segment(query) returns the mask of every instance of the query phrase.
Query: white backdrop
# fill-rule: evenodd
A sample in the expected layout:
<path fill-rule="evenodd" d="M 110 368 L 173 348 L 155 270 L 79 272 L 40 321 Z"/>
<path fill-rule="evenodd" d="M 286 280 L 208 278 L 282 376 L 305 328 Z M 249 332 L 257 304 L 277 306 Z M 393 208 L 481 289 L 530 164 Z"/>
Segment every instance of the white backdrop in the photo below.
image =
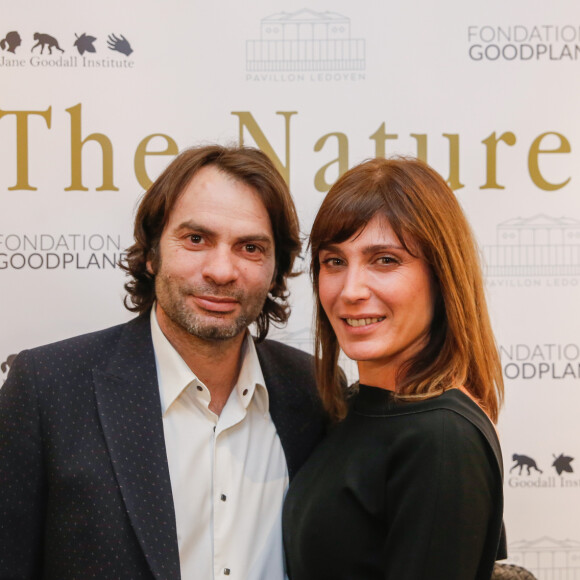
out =
<path fill-rule="evenodd" d="M 356 4 L 342 0 L 225 2 L 165 1 L 18 3 L 1 0 L 4 16 L 0 33 L 0 127 L 0 355 L 2 383 L 13 355 L 22 349 L 115 324 L 131 317 L 122 305 L 124 275 L 112 265 L 131 242 L 133 212 L 144 189 L 180 148 L 210 142 L 256 144 L 274 157 L 291 182 L 305 235 L 328 187 L 342 171 L 365 158 L 385 154 L 419 154 L 449 180 L 472 223 L 486 259 L 489 302 L 506 375 L 506 403 L 499 425 L 505 460 L 506 521 L 511 560 L 529 566 L 540 579 L 580 579 L 580 441 L 577 414 L 580 407 L 580 195 L 580 118 L 576 111 L 580 85 L 580 4 L 571 0 L 521 0 L 468 3 L 457 0 L 392 2 L 365 0 Z M 292 281 L 294 312 L 287 328 L 274 334 L 310 350 L 311 292 L 307 275 Z"/>

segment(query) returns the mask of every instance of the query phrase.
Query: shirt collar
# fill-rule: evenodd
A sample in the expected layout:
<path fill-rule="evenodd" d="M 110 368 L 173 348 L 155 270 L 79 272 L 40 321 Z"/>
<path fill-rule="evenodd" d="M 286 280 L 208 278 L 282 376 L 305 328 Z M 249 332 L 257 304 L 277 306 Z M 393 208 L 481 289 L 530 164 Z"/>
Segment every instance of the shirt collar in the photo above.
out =
<path fill-rule="evenodd" d="M 151 333 L 155 357 L 163 417 L 174 402 L 189 385 L 200 385 L 206 390 L 204 385 L 186 363 L 162 332 L 156 316 L 156 304 L 154 304 L 150 316 Z M 249 332 L 247 332 L 242 349 L 242 363 L 235 387 L 239 400 L 246 409 L 252 400 L 258 405 L 258 410 L 265 415 L 269 412 L 269 398 L 254 342 Z"/>

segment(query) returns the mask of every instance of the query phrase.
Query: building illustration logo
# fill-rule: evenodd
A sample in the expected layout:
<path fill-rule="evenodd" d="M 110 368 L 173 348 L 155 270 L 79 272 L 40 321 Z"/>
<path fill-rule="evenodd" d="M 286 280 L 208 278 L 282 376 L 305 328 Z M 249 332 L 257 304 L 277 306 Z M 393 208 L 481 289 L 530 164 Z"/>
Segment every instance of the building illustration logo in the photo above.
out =
<path fill-rule="evenodd" d="M 576 580 L 580 578 L 580 542 L 568 539 L 558 540 L 545 536 L 532 541 L 525 540 L 517 541 L 509 544 L 508 551 L 510 562 L 530 570 L 538 580 Z"/>
<path fill-rule="evenodd" d="M 568 276 L 580 276 L 580 220 L 565 217 L 555 218 L 542 214 L 527 218 L 516 218 L 500 223 L 497 228 L 495 245 L 487 245 L 482 248 L 486 265 L 486 274 L 490 277 Z"/>
<path fill-rule="evenodd" d="M 249 73 L 272 72 L 360 71 L 365 71 L 365 39 L 351 38 L 350 18 L 334 12 L 318 12 L 305 8 L 294 12 L 281 12 L 262 18 L 260 28 L 260 39 L 246 41 L 246 69 Z"/>

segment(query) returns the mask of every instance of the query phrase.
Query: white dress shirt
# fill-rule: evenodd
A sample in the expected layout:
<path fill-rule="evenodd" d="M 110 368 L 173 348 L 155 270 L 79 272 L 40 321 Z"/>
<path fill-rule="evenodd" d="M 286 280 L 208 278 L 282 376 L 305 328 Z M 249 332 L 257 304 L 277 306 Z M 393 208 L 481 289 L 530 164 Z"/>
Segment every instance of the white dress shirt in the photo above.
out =
<path fill-rule="evenodd" d="M 153 307 L 151 317 L 151 328 L 160 392 L 164 432 L 175 511 L 182 580 L 234 579 L 239 580 L 282 580 L 286 578 L 284 567 L 281 522 L 281 509 L 289 480 L 285 456 L 269 411 L 269 398 L 253 341 L 248 333 L 243 346 L 243 361 L 237 382 L 219 417 L 209 409 L 210 391 L 196 376 L 162 333 Z"/>

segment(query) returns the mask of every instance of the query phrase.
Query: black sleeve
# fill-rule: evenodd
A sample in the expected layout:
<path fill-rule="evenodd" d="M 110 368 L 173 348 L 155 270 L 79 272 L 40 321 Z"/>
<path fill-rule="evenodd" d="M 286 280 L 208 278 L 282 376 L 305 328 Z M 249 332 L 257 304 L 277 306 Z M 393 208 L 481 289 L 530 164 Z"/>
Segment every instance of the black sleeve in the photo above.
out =
<path fill-rule="evenodd" d="M 489 554 L 488 542 L 490 527 L 494 518 L 494 504 L 497 482 L 491 451 L 484 437 L 475 426 L 455 413 L 444 410 L 430 415 L 426 423 L 418 417 L 418 425 L 408 433 L 397 453 L 394 469 L 387 481 L 387 494 L 390 525 L 384 549 L 385 580 L 469 580 L 490 579 L 495 553 Z"/>
<path fill-rule="evenodd" d="M 41 570 L 45 505 L 45 482 L 39 413 L 36 393 L 34 389 L 34 369 L 30 354 L 25 351 L 16 358 L 6 381 L 0 391 L 0 580 L 41 578 Z"/>

